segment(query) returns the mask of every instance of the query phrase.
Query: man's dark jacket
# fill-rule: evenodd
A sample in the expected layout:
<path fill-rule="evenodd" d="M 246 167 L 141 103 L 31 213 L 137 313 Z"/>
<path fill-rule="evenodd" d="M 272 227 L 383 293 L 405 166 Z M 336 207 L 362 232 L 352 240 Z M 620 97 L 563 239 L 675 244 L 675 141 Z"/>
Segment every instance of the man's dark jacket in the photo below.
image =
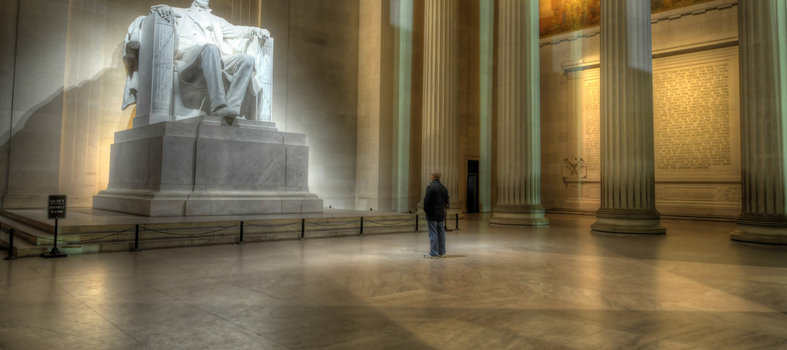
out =
<path fill-rule="evenodd" d="M 449 196 L 446 187 L 441 184 L 438 180 L 433 180 L 431 184 L 426 189 L 426 193 L 424 199 L 424 210 L 428 220 L 433 221 L 445 221 L 445 211 L 448 207 L 449 201 Z"/>

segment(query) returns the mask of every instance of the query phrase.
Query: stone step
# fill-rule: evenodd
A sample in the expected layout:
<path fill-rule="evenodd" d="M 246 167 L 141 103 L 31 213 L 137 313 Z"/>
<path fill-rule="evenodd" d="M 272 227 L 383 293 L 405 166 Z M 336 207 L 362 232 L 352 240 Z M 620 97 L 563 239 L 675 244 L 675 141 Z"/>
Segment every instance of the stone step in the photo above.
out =
<path fill-rule="evenodd" d="M 14 256 L 19 257 L 38 256 L 49 251 L 48 247 L 34 245 L 18 236 L 15 236 L 14 241 Z M 0 232 L 0 245 L 5 251 L 0 258 L 6 258 L 8 255 L 9 241 L 10 237 L 9 233 L 5 232 Z"/>
<path fill-rule="evenodd" d="M 20 220 L 16 217 L 12 217 L 2 214 L 4 215 L 0 215 L 0 223 L 4 232 L 8 232 L 12 227 L 15 231 L 15 243 L 21 240 L 35 246 L 45 245 L 40 243 L 47 239 L 49 242 L 45 244 L 52 245 L 52 233 L 53 227 L 48 230 L 49 231 L 41 229 L 41 225 L 31 225 L 29 220 Z"/>

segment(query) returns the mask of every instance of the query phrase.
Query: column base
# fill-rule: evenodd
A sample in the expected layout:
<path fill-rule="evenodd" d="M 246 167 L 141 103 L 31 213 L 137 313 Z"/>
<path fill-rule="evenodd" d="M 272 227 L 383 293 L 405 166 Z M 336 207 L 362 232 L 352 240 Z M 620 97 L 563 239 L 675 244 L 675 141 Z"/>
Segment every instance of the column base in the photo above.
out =
<path fill-rule="evenodd" d="M 737 229 L 731 233 L 730 239 L 737 241 L 756 243 L 787 245 L 787 218 L 781 217 L 768 217 L 742 216 L 737 221 Z"/>
<path fill-rule="evenodd" d="M 542 205 L 538 205 L 536 206 L 501 206 L 493 208 L 492 216 L 488 221 L 490 225 L 509 226 L 549 226 L 549 220 L 544 217 L 545 210 Z"/>
<path fill-rule="evenodd" d="M 590 226 L 593 233 L 616 234 L 666 234 L 666 228 L 660 225 L 660 214 L 655 210 L 637 210 L 615 209 L 601 209 L 596 213 L 597 221 Z"/>

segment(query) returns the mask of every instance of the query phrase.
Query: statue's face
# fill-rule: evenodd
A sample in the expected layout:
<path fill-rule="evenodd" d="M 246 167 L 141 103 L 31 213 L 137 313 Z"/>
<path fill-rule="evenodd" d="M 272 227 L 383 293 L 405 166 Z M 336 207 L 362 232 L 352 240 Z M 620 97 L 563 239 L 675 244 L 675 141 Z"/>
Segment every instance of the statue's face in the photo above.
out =
<path fill-rule="evenodd" d="M 194 0 L 194 3 L 200 7 L 205 8 L 205 9 L 209 8 L 209 4 L 210 0 Z"/>

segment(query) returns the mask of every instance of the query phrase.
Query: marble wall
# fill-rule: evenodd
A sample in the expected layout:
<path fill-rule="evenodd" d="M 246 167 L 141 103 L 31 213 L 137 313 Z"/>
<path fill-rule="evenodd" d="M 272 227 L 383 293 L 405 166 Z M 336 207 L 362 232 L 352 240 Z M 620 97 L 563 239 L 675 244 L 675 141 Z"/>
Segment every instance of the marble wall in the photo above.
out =
<path fill-rule="evenodd" d="M 129 127 L 133 110 L 120 111 L 125 72 L 121 61 L 123 40 L 128 26 L 136 16 L 148 14 L 149 6 L 163 2 L 156 0 L 2 0 L 0 11 L 0 132 L 0 187 L 9 184 L 2 201 L 5 208 L 44 207 L 47 194 L 60 193 L 69 195 L 69 205 L 89 207 L 92 196 L 108 185 L 109 149 L 115 132 Z M 301 0 L 212 0 L 211 6 L 216 14 L 236 24 L 254 25 L 260 20 L 276 39 L 274 108 L 274 120 L 279 130 L 307 134 L 310 150 L 310 189 L 335 207 L 352 208 L 355 177 L 355 148 L 358 0 L 340 0 L 328 2 Z M 166 2 L 173 6 L 187 7 L 191 0 L 175 0 Z M 19 32 L 16 32 L 16 7 L 19 6 Z M 14 51 L 14 38 L 24 44 Z"/>
<path fill-rule="evenodd" d="M 737 40 L 737 0 L 718 0 L 653 15 L 653 70 L 656 197 L 657 208 L 662 214 L 673 215 L 735 217 L 740 213 L 740 147 Z M 546 38 L 541 40 L 542 84 L 542 191 L 545 208 L 594 212 L 600 205 L 599 80 L 599 42 L 598 27 L 585 30 Z M 579 157 L 584 163 L 577 164 Z"/>
<path fill-rule="evenodd" d="M 47 193 L 59 193 L 60 153 L 62 115 L 65 105 L 64 92 L 80 87 L 66 84 L 66 69 L 65 52 L 67 48 L 68 30 L 69 2 L 61 0 L 19 1 L 19 18 L 17 39 L 20 43 L 15 54 L 16 59 L 12 117 L 10 125 L 11 133 L 8 167 L 8 188 L 4 198 L 5 207 L 23 207 L 44 206 Z M 77 79 L 72 74 L 72 81 Z"/>
<path fill-rule="evenodd" d="M 325 206 L 336 208 L 354 208 L 356 169 L 356 145 L 359 14 L 359 0 L 314 1 L 310 0 L 289 0 L 289 30 L 289 44 L 287 52 L 287 92 L 273 97 L 286 101 L 286 113 L 278 113 L 285 116 L 284 120 L 276 119 L 277 109 L 274 101 L 274 120 L 280 129 L 288 132 L 305 133 L 310 150 L 309 179 L 310 190 L 324 199 Z M 277 51 L 281 47 L 277 39 Z"/>

